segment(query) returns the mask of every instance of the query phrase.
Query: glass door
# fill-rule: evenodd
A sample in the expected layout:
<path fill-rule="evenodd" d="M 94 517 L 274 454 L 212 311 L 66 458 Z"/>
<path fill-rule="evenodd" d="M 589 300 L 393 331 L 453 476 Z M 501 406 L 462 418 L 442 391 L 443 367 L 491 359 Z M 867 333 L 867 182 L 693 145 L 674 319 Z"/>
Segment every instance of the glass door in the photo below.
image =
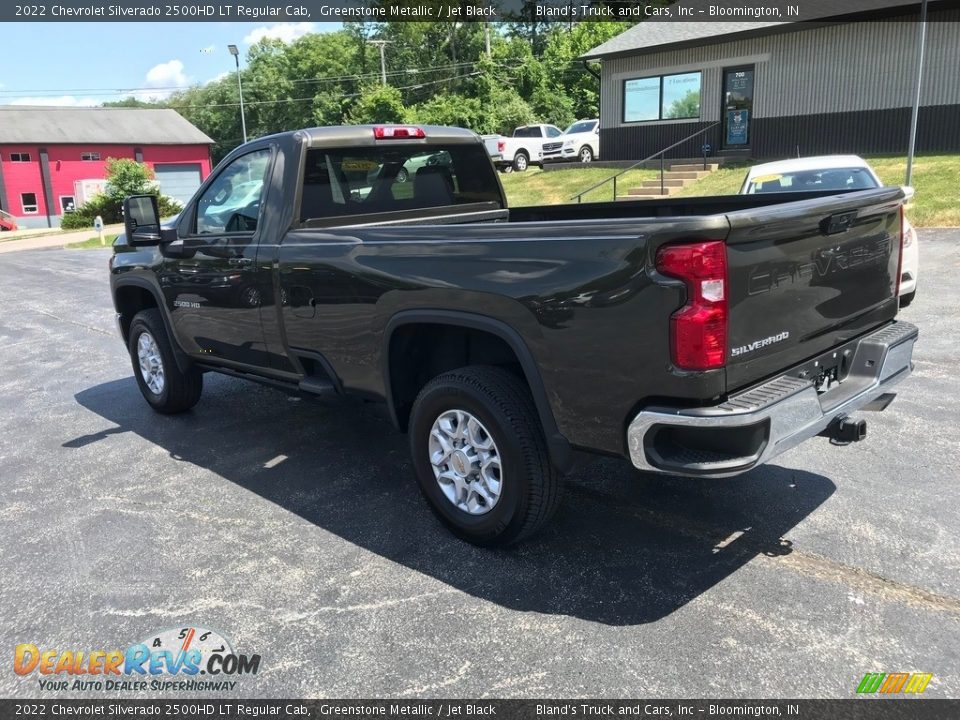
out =
<path fill-rule="evenodd" d="M 724 69 L 723 106 L 722 110 L 724 147 L 731 149 L 750 147 L 750 123 L 752 118 L 754 83 L 754 65 Z"/>

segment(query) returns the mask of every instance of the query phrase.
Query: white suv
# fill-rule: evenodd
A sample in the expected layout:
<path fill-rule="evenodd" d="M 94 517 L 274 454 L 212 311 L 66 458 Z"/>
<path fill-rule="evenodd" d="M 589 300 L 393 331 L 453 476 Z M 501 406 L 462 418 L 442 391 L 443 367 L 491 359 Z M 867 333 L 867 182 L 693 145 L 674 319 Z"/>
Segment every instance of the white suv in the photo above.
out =
<path fill-rule="evenodd" d="M 543 162 L 560 161 L 578 161 L 584 164 L 600 158 L 599 137 L 599 119 L 588 119 L 575 122 L 559 137 L 555 140 L 543 144 Z"/>

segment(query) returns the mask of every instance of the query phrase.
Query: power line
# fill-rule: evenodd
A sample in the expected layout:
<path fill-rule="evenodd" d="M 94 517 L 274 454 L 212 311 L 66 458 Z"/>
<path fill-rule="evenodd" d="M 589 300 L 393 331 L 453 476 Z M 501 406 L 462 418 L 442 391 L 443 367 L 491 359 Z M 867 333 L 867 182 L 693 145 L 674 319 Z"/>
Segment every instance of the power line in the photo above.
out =
<path fill-rule="evenodd" d="M 102 88 L 73 88 L 29 90 L 0 89 L 0 95 L 15 95 L 42 96 L 46 94 L 60 94 L 69 93 L 73 95 L 101 94 L 120 94 L 137 92 L 180 91 L 201 87 L 206 85 L 193 85 L 191 86 L 157 86 Z M 308 78 L 285 80 L 291 84 L 310 84 L 335 83 L 353 80 L 360 80 L 380 76 L 381 72 L 371 71 L 372 72 L 316 78 Z M 428 68 L 411 68 L 400 70 L 387 71 L 387 77 L 391 77 L 421 73 L 429 73 L 468 67 L 476 64 L 476 62 L 463 62 L 436 66 Z M 260 83 L 252 79 L 247 86 L 256 88 Z M 226 78 L 218 78 L 218 82 Z M 209 81 L 208 84 L 216 81 Z"/>

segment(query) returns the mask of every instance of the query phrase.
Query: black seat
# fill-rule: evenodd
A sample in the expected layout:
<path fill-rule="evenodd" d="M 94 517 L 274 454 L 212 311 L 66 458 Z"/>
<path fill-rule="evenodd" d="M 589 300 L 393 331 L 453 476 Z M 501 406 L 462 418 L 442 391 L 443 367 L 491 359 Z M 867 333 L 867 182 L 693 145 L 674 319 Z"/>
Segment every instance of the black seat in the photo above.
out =
<path fill-rule="evenodd" d="M 431 207 L 452 205 L 454 201 L 454 188 L 452 176 L 448 167 L 441 165 L 433 165 L 419 168 L 415 174 L 413 190 L 414 200 L 419 207 Z"/>

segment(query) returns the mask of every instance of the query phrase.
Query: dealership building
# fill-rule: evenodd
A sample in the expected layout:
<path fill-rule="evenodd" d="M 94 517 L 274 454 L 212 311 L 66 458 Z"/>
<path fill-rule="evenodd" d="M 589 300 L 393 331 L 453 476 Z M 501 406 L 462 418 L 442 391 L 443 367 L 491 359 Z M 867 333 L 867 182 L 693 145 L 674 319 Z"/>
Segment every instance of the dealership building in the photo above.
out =
<path fill-rule="evenodd" d="M 107 158 L 130 158 L 147 164 L 154 170 L 161 192 L 182 202 L 189 199 L 211 170 L 210 147 L 213 141 L 172 109 L 27 107 L 7 105 L 0 107 L 0 209 L 13 216 L 20 228 L 58 227 L 63 214 L 72 210 L 103 189 Z"/>
<path fill-rule="evenodd" d="M 600 140 L 603 160 L 632 160 L 645 158 L 701 130 L 706 131 L 668 152 L 665 157 L 697 157 L 706 143 L 712 156 L 768 159 L 832 153 L 906 154 L 917 75 L 920 4 L 875 0 L 869 13 L 859 12 L 820 22 L 664 22 L 657 20 L 641 22 L 584 55 L 581 59 L 601 61 Z M 916 151 L 923 153 L 960 151 L 960 12 L 955 3 L 929 2 Z M 845 12 L 846 3 L 835 3 L 833 13 Z"/>

